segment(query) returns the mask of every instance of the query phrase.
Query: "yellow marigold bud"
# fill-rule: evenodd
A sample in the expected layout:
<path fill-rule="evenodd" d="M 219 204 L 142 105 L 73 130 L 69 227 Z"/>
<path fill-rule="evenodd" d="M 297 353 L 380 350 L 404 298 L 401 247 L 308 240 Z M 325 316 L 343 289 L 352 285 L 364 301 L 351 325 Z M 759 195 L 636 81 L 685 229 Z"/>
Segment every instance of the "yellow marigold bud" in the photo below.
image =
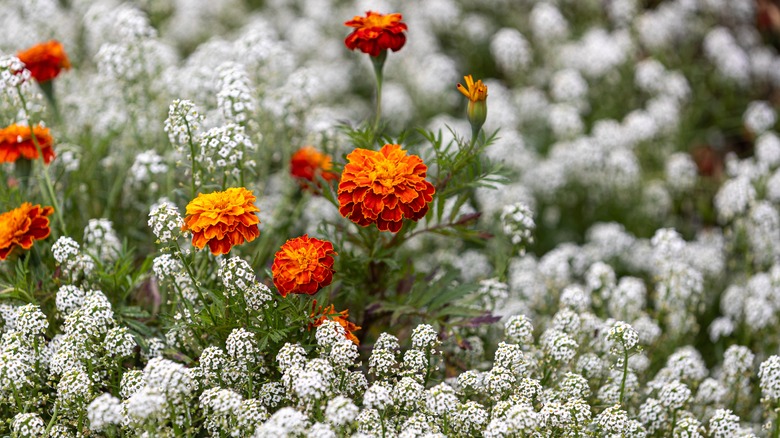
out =
<path fill-rule="evenodd" d="M 487 107 L 486 103 L 487 95 L 487 86 L 483 84 L 481 80 L 474 81 L 471 75 L 464 76 L 466 84 L 465 88 L 462 84 L 457 84 L 457 89 L 469 99 L 468 110 L 468 118 L 474 133 L 478 133 L 487 118 Z"/>

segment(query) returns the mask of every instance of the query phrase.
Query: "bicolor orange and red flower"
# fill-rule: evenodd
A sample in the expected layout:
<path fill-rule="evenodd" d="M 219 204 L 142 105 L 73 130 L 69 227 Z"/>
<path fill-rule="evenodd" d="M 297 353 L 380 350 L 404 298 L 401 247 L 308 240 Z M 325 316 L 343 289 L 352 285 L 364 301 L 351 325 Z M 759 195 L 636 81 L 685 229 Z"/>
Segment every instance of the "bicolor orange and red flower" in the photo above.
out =
<path fill-rule="evenodd" d="M 55 40 L 52 40 L 47 42 L 39 44 L 17 53 L 17 57 L 24 63 L 26 68 L 30 71 L 32 76 L 40 83 L 49 81 L 57 77 L 62 69 L 70 69 L 71 65 L 66 53 L 61 43 Z"/>
<path fill-rule="evenodd" d="M 207 244 L 213 255 L 225 254 L 230 251 L 232 247 L 246 242 L 250 242 L 259 236 L 260 232 L 258 227 L 259 219 L 255 213 L 260 210 L 254 205 L 256 198 L 247 188 L 240 187 L 207 194 L 200 194 L 186 206 L 186 216 L 181 230 L 193 232 L 192 244 L 202 250 Z"/>
<path fill-rule="evenodd" d="M 359 340 L 354 334 L 354 332 L 361 329 L 362 327 L 356 325 L 348 320 L 349 314 L 349 310 L 343 310 L 339 312 L 336 312 L 333 304 L 327 307 L 316 309 L 316 299 L 313 304 L 313 308 L 314 310 L 310 316 L 314 321 L 311 325 L 311 327 L 319 327 L 324 321 L 329 319 L 338 322 L 344 329 L 346 339 L 350 340 L 359 346 Z"/>
<path fill-rule="evenodd" d="M 400 13 L 382 14 L 368 10 L 365 17 L 357 16 L 343 24 L 356 29 L 346 37 L 345 42 L 346 46 L 351 50 L 358 49 L 374 57 L 379 56 L 382 51 L 389 49 L 396 51 L 400 50 L 404 46 L 406 39 L 404 32 L 407 28 L 406 24 L 401 22 L 402 16 Z"/>
<path fill-rule="evenodd" d="M 417 221 L 425 216 L 435 191 L 434 185 L 425 180 L 427 169 L 421 158 L 415 155 L 408 155 L 398 144 L 385 144 L 379 152 L 365 149 L 356 149 L 347 156 L 348 163 L 345 167 L 338 188 L 339 211 L 341 215 L 362 226 L 367 226 L 375 222 L 379 230 L 397 232 L 401 229 L 403 218 Z"/>
<path fill-rule="evenodd" d="M 327 181 L 331 181 L 338 178 L 338 174 L 330 171 L 333 167 L 331 157 L 327 154 L 323 153 L 311 146 L 304 146 L 294 153 L 291 158 L 291 167 L 290 172 L 294 177 L 309 181 L 316 182 L 316 177 L 319 176 Z"/>
<path fill-rule="evenodd" d="M 14 162 L 21 157 L 31 160 L 36 160 L 39 156 L 39 151 L 35 144 L 36 140 L 43 155 L 43 159 L 46 164 L 50 163 L 55 156 L 53 149 L 53 139 L 48 128 L 38 125 L 34 126 L 31 130 L 29 126 L 14 124 L 0 129 L 0 162 Z M 35 142 L 33 139 L 33 134 L 35 137 Z"/>
<path fill-rule="evenodd" d="M 305 294 L 312 295 L 332 282 L 334 261 L 333 257 L 336 253 L 331 242 L 310 237 L 306 234 L 296 238 L 287 240 L 276 254 L 272 266 L 274 284 L 284 298 L 290 293 Z"/>
<path fill-rule="evenodd" d="M 35 240 L 40 240 L 44 239 L 50 235 L 50 222 L 47 216 L 51 215 L 54 210 L 51 206 L 43 207 L 26 202 L 19 207 L 10 211 L 0 214 L 0 260 L 5 260 L 14 248 L 19 247 L 26 250 L 31 248 Z"/>

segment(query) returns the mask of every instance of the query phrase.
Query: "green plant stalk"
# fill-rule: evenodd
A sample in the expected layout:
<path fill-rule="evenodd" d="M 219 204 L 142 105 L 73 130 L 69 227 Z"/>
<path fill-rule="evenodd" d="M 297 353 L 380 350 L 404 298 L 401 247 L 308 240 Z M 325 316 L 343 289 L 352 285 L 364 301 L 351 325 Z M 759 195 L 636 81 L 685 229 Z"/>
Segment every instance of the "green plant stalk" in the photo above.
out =
<path fill-rule="evenodd" d="M 382 50 L 379 55 L 375 57 L 370 57 L 373 65 L 376 81 L 376 111 L 372 129 L 375 139 L 379 137 L 377 132 L 381 116 L 382 91 L 383 77 L 383 68 L 387 55 L 387 50 Z"/>
<path fill-rule="evenodd" d="M 209 316 L 213 324 L 215 322 L 214 317 L 205 299 L 205 297 L 199 285 L 199 283 L 192 270 L 190 264 L 183 255 L 179 243 L 175 242 L 177 250 L 176 252 L 178 257 L 182 262 L 190 278 L 193 282 L 193 285 L 198 293 L 199 297 L 203 302 L 204 307 Z"/>
<path fill-rule="evenodd" d="M 628 360 L 629 356 L 628 351 L 624 345 L 623 370 L 623 374 L 621 382 L 620 391 L 619 402 L 622 407 L 624 400 L 625 388 L 625 384 L 627 379 L 628 369 Z"/>
<path fill-rule="evenodd" d="M 778 410 L 776 407 L 775 412 L 775 418 L 773 427 L 772 438 L 776 438 L 780 437 L 780 416 L 776 415 L 778 414 Z"/>
<path fill-rule="evenodd" d="M 195 155 L 195 146 L 192 139 L 192 134 L 190 126 L 185 117 L 184 122 L 187 130 L 188 138 L 188 142 L 190 147 L 191 161 L 191 199 L 194 199 L 196 195 L 195 190 L 195 168 L 196 164 Z"/>
<path fill-rule="evenodd" d="M 34 132 L 32 120 L 29 113 L 26 100 L 19 86 L 17 86 L 17 92 L 22 103 L 23 110 L 27 119 L 32 139 L 40 158 L 43 168 L 42 172 L 44 176 L 44 190 L 49 197 L 59 224 L 62 234 L 67 235 L 65 224 L 62 214 L 61 208 L 59 206 L 49 174 L 48 169 L 44 161 L 43 153 L 40 145 Z"/>

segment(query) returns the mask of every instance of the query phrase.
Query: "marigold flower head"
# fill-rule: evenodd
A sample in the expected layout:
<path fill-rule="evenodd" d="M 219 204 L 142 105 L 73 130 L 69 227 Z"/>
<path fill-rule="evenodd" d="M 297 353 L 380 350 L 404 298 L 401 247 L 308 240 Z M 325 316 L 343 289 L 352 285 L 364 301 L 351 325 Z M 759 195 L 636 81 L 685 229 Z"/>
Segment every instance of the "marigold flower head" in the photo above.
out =
<path fill-rule="evenodd" d="M 474 81 L 471 75 L 466 75 L 464 79 L 466 83 L 466 88 L 461 83 L 457 84 L 457 89 L 469 99 L 468 110 L 468 119 L 474 131 L 478 132 L 486 120 L 487 112 L 487 107 L 486 103 L 487 95 L 487 86 L 483 84 L 481 80 Z"/>
<path fill-rule="evenodd" d="M 365 17 L 356 16 L 351 20 L 344 23 L 348 26 L 356 29 L 346 37 L 345 42 L 346 46 L 351 50 L 358 48 L 363 52 L 375 57 L 379 56 L 382 51 L 389 49 L 396 51 L 400 50 L 404 46 L 406 38 L 403 32 L 407 30 L 406 24 L 401 22 L 402 16 L 400 13 L 382 14 L 368 10 Z"/>
<path fill-rule="evenodd" d="M 425 180 L 427 169 L 421 158 L 415 155 L 408 155 L 398 144 L 386 144 L 379 152 L 365 149 L 356 149 L 347 156 L 348 163 L 345 167 L 338 187 L 339 211 L 343 217 L 347 218 L 359 225 L 367 226 L 375 222 L 379 230 L 397 232 L 401 229 L 403 218 L 417 221 L 425 216 L 428 210 L 428 204 L 432 199 L 435 189 L 433 185 Z"/>
<path fill-rule="evenodd" d="M 311 146 L 304 146 L 294 153 L 291 158 L 291 173 L 294 177 L 310 181 L 315 182 L 318 175 L 327 181 L 338 179 L 338 174 L 330 171 L 333 167 L 331 157 L 327 154 L 321 152 Z"/>
<path fill-rule="evenodd" d="M 304 233 L 304 235 L 287 241 L 275 255 L 272 270 L 274 284 L 284 298 L 290 293 L 313 295 L 332 281 L 334 260 L 332 256 L 337 254 L 334 250 L 331 242 L 310 237 Z"/>
<path fill-rule="evenodd" d="M 362 327 L 356 325 L 348 320 L 350 310 L 346 309 L 336 313 L 333 303 L 329 306 L 316 309 L 316 299 L 313 304 L 313 311 L 310 316 L 314 321 L 310 327 L 317 327 L 327 320 L 331 320 L 339 323 L 344 329 L 346 338 L 359 346 L 359 340 L 354 334 L 354 332 L 361 329 Z"/>
<path fill-rule="evenodd" d="M 39 158 L 39 152 L 33 140 L 33 134 L 43 154 L 43 159 L 46 164 L 50 163 L 55 156 L 55 154 L 52 148 L 53 143 L 53 139 L 48 128 L 46 128 L 39 124 L 31 128 L 28 126 L 14 124 L 7 127 L 0 129 L 0 162 L 14 162 L 21 157 L 31 160 Z"/>
<path fill-rule="evenodd" d="M 70 69 L 71 65 L 66 53 L 61 43 L 55 40 L 52 40 L 47 42 L 36 45 L 17 53 L 17 57 L 24 63 L 26 68 L 30 71 L 32 76 L 40 83 L 49 81 L 57 77 L 62 69 Z"/>
<path fill-rule="evenodd" d="M 483 84 L 481 80 L 474 81 L 472 75 L 468 75 L 464 77 L 466 84 L 465 88 L 461 83 L 457 84 L 457 89 L 463 94 L 472 102 L 486 101 L 487 95 L 487 86 Z"/>
<path fill-rule="evenodd" d="M 186 206 L 186 216 L 181 230 L 193 232 L 192 244 L 202 250 L 207 243 L 213 255 L 227 254 L 233 246 L 252 241 L 259 236 L 260 232 L 258 227 L 259 219 L 255 213 L 260 210 L 254 205 L 256 198 L 247 188 L 229 188 L 224 191 L 205 194 L 200 194 Z"/>
<path fill-rule="evenodd" d="M 26 250 L 32 247 L 34 240 L 42 240 L 49 236 L 51 232 L 49 226 L 50 222 L 47 217 L 53 213 L 53 208 L 49 206 L 43 207 L 26 202 L 19 207 L 10 211 L 0 214 L 0 260 L 5 260 L 12 250 L 17 246 Z"/>

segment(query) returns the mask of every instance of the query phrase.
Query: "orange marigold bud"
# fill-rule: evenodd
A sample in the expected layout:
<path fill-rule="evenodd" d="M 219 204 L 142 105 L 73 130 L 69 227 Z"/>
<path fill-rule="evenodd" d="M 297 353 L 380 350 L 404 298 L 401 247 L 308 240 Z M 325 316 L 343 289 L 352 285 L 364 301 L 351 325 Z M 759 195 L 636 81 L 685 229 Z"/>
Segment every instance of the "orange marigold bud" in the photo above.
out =
<path fill-rule="evenodd" d="M 39 44 L 17 53 L 17 57 L 24 63 L 26 68 L 30 71 L 32 76 L 40 83 L 49 81 L 57 77 L 62 69 L 70 69 L 70 62 L 61 43 L 55 40 L 53 40 Z"/>
<path fill-rule="evenodd" d="M 39 158 L 39 152 L 33 140 L 33 134 L 43 154 L 43 159 L 46 164 L 50 163 L 55 156 L 55 154 L 52 148 L 53 140 L 49 130 L 41 125 L 36 125 L 32 129 L 28 126 L 14 124 L 0 130 L 0 162 L 15 162 L 20 156 L 30 160 Z"/>
<path fill-rule="evenodd" d="M 49 206 L 43 207 L 26 202 L 19 207 L 10 211 L 0 214 L 0 260 L 5 260 L 12 250 L 16 247 L 20 247 L 26 250 L 32 247 L 34 240 L 42 240 L 49 236 L 51 232 L 49 226 L 50 222 L 47 217 L 53 213 L 53 208 Z"/>
<path fill-rule="evenodd" d="M 290 293 L 305 294 L 312 295 L 332 282 L 334 260 L 332 256 L 337 254 L 334 250 L 331 242 L 308 237 L 306 234 L 296 238 L 287 240 L 276 254 L 272 266 L 274 284 L 284 298 Z"/>
<path fill-rule="evenodd" d="M 181 231 L 191 231 L 193 235 L 192 244 L 202 250 L 207 243 L 213 255 L 225 254 L 229 252 L 233 246 L 252 241 L 259 236 L 260 232 L 258 227 L 259 219 L 255 213 L 260 210 L 254 205 L 256 198 L 247 188 L 229 188 L 225 191 L 206 194 L 200 194 L 186 206 L 186 215 Z"/>
<path fill-rule="evenodd" d="M 425 180 L 427 167 L 417 155 L 408 155 L 398 144 L 386 144 L 379 152 L 365 149 L 356 149 L 347 156 L 348 163 L 345 167 L 338 188 L 339 210 L 342 216 L 362 226 L 367 226 L 375 222 L 379 230 L 397 232 L 401 229 L 403 218 L 417 221 L 425 216 L 435 191 L 434 185 Z"/>
<path fill-rule="evenodd" d="M 401 22 L 402 16 L 400 13 L 395 13 L 386 15 L 371 11 L 368 11 L 365 17 L 357 16 L 343 24 L 356 29 L 346 37 L 345 42 L 346 46 L 351 50 L 358 48 L 363 52 L 375 57 L 379 56 L 382 51 L 389 49 L 396 51 L 400 50 L 404 46 L 406 38 L 403 32 L 407 30 L 406 24 Z"/>
<path fill-rule="evenodd" d="M 344 329 L 346 339 L 350 340 L 359 346 L 359 339 L 352 333 L 363 328 L 347 320 L 349 316 L 349 310 L 343 310 L 339 312 L 336 312 L 333 303 L 329 307 L 321 307 L 317 310 L 315 309 L 310 316 L 310 317 L 316 320 L 311 325 L 311 327 L 318 327 L 327 319 L 338 322 Z M 313 304 L 313 309 L 316 305 L 316 299 Z"/>
<path fill-rule="evenodd" d="M 315 177 L 318 175 L 327 181 L 338 179 L 338 174 L 331 172 L 332 166 L 331 157 L 327 154 L 320 152 L 312 146 L 304 146 L 294 153 L 291 158 L 291 166 L 290 171 L 292 176 L 305 180 L 316 182 Z"/>

